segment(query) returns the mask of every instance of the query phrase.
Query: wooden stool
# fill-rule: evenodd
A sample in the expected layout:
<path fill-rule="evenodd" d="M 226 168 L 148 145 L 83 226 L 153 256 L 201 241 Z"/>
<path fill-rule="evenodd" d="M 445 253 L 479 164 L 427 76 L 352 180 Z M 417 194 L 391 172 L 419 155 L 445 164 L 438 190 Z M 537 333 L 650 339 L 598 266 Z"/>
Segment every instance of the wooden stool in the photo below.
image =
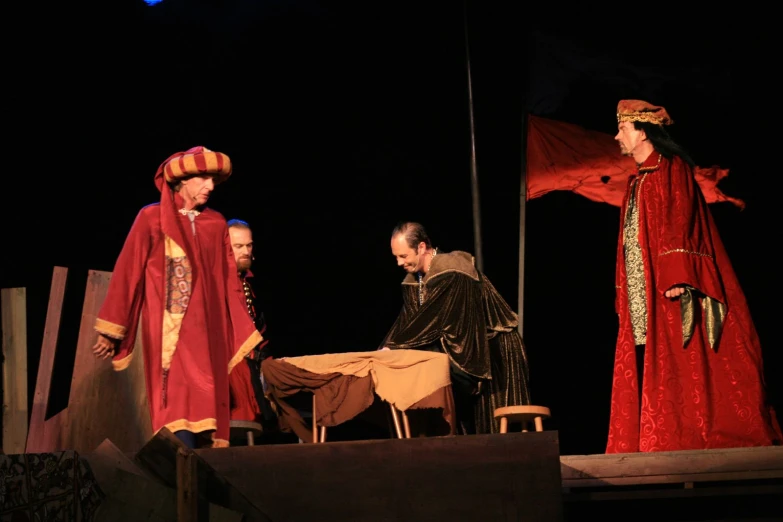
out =
<path fill-rule="evenodd" d="M 230 430 L 232 434 L 240 434 L 244 435 L 246 434 L 248 446 L 254 446 L 254 442 L 255 436 L 260 435 L 263 431 L 262 425 L 257 422 L 241 420 L 230 420 Z"/>
<path fill-rule="evenodd" d="M 495 409 L 494 414 L 494 418 L 500 418 L 500 433 L 508 433 L 508 421 L 520 421 L 522 425 L 522 432 L 527 432 L 527 426 L 530 421 L 534 421 L 535 427 L 535 431 L 539 432 L 543 431 L 543 419 L 552 417 L 549 408 L 541 406 L 527 405 L 521 405 L 519 406 L 508 406 Z"/>

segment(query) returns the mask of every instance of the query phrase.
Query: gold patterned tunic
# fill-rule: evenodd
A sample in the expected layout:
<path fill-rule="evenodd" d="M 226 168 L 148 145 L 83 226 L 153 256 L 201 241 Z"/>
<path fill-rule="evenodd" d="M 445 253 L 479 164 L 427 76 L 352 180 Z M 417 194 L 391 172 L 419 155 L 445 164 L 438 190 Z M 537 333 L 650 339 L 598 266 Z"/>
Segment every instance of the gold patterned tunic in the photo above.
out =
<path fill-rule="evenodd" d="M 631 196 L 629 200 L 623 232 L 623 245 L 625 257 L 625 264 L 627 275 L 627 285 L 630 313 L 634 340 L 636 345 L 646 345 L 647 323 L 647 313 L 646 286 L 642 250 L 639 240 L 639 217 L 638 198 L 641 186 L 644 180 L 644 175 L 634 181 L 631 190 Z"/>

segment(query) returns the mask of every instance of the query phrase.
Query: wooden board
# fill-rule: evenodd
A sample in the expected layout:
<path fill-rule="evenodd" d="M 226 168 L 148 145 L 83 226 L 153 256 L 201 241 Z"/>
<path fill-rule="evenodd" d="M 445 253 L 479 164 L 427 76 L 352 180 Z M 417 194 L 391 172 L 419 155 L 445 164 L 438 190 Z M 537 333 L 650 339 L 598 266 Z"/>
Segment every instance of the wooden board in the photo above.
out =
<path fill-rule="evenodd" d="M 563 486 L 567 488 L 676 483 L 733 480 L 747 480 L 783 478 L 783 447 L 760 447 L 642 453 L 583 455 L 560 457 Z"/>
<path fill-rule="evenodd" d="M 107 438 L 124 452 L 131 452 L 139 450 L 152 434 L 144 377 L 141 337 L 139 335 L 134 349 L 136 353 L 129 368 L 121 372 L 114 371 L 109 360 L 97 360 L 91 352 L 96 338 L 94 328 L 95 318 L 105 298 L 111 276 L 109 272 L 89 271 L 83 305 L 77 346 L 64 348 L 76 352 L 68 404 L 67 408 L 49 419 L 45 419 L 50 389 L 67 274 L 67 269 L 56 266 L 53 278 L 33 408 L 27 452 L 46 452 L 70 449 L 83 453 L 91 452 Z"/>
<path fill-rule="evenodd" d="M 197 484 L 192 486 L 205 501 L 244 514 L 246 522 L 271 522 L 271 518 L 262 510 L 260 505 L 254 503 L 236 487 L 197 454 L 193 454 L 197 473 Z M 142 468 L 167 486 L 176 489 L 178 484 L 177 471 L 177 455 L 179 451 L 187 448 L 167 429 L 163 428 L 145 444 L 143 448 L 137 452 L 133 460 Z M 230 447 L 213 450 L 218 452 L 230 451 Z"/>
<path fill-rule="evenodd" d="M 2 435 L 2 449 L 5 454 L 25 453 L 28 428 L 27 356 L 27 333 L 26 292 L 25 288 L 0 289 L 0 309 L 2 313 L 2 384 L 3 388 Z"/>
<path fill-rule="evenodd" d="M 32 453 L 40 453 L 50 451 L 55 451 L 62 448 L 59 442 L 61 416 L 57 415 L 47 422 L 45 418 L 51 386 L 55 357 L 68 269 L 63 267 L 54 267 L 50 291 L 38 370 L 29 428 L 26 451 Z"/>
<path fill-rule="evenodd" d="M 334 442 L 319 444 L 293 444 L 197 450 L 198 454 L 257 505 L 262 506 L 275 522 L 314 520 L 370 520 L 374 522 L 457 521 L 563 521 L 558 435 L 556 431 L 526 433 Z"/>

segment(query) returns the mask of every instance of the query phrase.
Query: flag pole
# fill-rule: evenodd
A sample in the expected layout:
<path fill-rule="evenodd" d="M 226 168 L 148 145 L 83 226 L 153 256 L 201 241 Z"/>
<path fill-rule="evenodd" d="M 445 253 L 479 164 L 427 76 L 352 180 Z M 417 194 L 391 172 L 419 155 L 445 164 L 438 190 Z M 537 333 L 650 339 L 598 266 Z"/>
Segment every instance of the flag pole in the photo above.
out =
<path fill-rule="evenodd" d="M 531 33 L 525 32 L 525 42 L 523 55 L 525 66 L 524 84 L 522 106 L 523 107 L 521 137 L 520 197 L 519 202 L 520 213 L 519 218 L 519 237 L 518 244 L 519 248 L 518 269 L 518 301 L 517 305 L 518 319 L 518 331 L 524 340 L 524 315 L 525 263 L 526 215 L 527 189 L 527 172 L 528 168 L 527 155 L 527 148 L 529 117 L 528 111 L 530 84 L 530 53 Z"/>
<path fill-rule="evenodd" d="M 526 224 L 526 211 L 527 189 L 526 183 L 527 175 L 527 150 L 528 118 L 526 110 L 522 118 L 522 130 L 521 134 L 522 138 L 521 148 L 522 152 L 520 182 L 520 198 L 519 203 L 520 207 L 519 228 L 519 249 L 518 272 L 518 330 L 523 339 L 524 307 L 525 269 L 525 246 Z M 522 107 L 526 107 L 525 103 Z"/>
<path fill-rule="evenodd" d="M 474 247 L 474 255 L 478 270 L 483 272 L 483 262 L 481 228 L 481 220 L 479 186 L 477 172 L 475 137 L 474 109 L 470 59 L 467 14 L 467 0 L 463 0 L 463 16 L 467 73 L 468 94 L 469 102 L 469 112 L 471 147 L 471 184 L 473 215 Z"/>

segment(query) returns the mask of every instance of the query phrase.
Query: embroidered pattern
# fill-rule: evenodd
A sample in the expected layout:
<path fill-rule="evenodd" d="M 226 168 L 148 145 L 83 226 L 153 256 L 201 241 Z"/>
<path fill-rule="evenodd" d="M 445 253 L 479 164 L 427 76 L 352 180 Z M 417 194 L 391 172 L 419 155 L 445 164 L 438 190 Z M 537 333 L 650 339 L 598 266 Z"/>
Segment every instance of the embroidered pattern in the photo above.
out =
<path fill-rule="evenodd" d="M 187 308 L 192 291 L 192 269 L 187 257 L 167 258 L 168 293 L 167 298 L 166 310 L 174 314 L 183 314 Z"/>
<path fill-rule="evenodd" d="M 639 345 L 646 344 L 647 316 L 646 287 L 642 250 L 638 240 L 639 230 L 639 197 L 644 176 L 635 181 L 631 190 L 623 233 L 624 248 L 629 305 L 632 326 L 635 344 Z"/>
<path fill-rule="evenodd" d="M 660 253 L 659 256 L 668 255 L 674 253 L 683 253 L 712 258 L 713 257 L 711 254 L 698 252 L 679 248 L 675 249 Z"/>

